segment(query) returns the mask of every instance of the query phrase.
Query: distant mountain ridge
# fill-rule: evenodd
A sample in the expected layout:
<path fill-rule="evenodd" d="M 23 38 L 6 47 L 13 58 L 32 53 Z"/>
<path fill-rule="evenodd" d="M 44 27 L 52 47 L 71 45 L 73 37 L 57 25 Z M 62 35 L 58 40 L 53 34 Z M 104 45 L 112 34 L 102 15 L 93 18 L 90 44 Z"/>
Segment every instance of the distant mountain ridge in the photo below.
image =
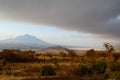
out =
<path fill-rule="evenodd" d="M 45 43 L 43 44 L 47 44 L 47 42 L 45 42 L 33 36 L 26 34 L 25 35 L 19 36 L 15 38 L 12 38 L 4 40 L 1 42 L 14 43 L 38 43 L 39 41 L 39 45 L 41 42 L 41 44 Z"/>
<path fill-rule="evenodd" d="M 70 50 L 70 49 L 67 48 L 62 46 L 54 46 L 50 47 L 43 49 L 38 52 L 40 52 L 45 53 L 43 55 L 51 54 L 55 55 L 60 53 L 61 52 L 66 52 Z"/>
<path fill-rule="evenodd" d="M 65 47 L 59 46 L 51 46 L 53 47 L 49 47 L 42 50 L 48 50 L 52 49 L 57 50 L 61 50 L 68 51 L 69 49 Z"/>
<path fill-rule="evenodd" d="M 55 49 L 58 50 L 56 49 L 60 50 L 60 49 L 64 50 L 68 48 L 72 48 L 77 47 L 79 46 L 72 46 L 66 45 L 52 44 L 39 39 L 40 38 L 38 38 L 34 36 L 28 35 L 30 34 L 26 34 L 24 35 L 18 36 L 14 38 L 4 39 L 6 40 L 0 40 L 0 49 L 19 49 L 23 50 L 30 49 L 35 50 L 46 49 L 44 48 L 49 49 L 49 48 L 52 49 L 50 48 Z"/>
<path fill-rule="evenodd" d="M 33 36 L 26 34 L 25 35 L 19 36 L 15 38 L 10 38 L 5 40 L 1 40 L 0 43 L 0 49 L 5 49 L 3 48 L 12 49 L 35 49 L 46 48 L 50 46 L 52 46 L 52 44 L 48 43 L 37 38 Z"/>

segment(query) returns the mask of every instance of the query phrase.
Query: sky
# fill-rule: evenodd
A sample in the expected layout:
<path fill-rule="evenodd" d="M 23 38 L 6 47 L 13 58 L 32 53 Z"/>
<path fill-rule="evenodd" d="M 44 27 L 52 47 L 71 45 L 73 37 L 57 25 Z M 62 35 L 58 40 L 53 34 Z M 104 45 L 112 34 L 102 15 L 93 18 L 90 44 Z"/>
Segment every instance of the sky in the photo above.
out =
<path fill-rule="evenodd" d="M 13 37 L 13 38 L 19 35 L 30 34 L 50 43 L 59 44 L 70 45 L 79 46 L 98 47 L 102 47 L 103 42 L 118 43 L 119 43 L 120 37 L 120 4 L 120 0 L 0 0 L 0 40 L 1 40 Z"/>

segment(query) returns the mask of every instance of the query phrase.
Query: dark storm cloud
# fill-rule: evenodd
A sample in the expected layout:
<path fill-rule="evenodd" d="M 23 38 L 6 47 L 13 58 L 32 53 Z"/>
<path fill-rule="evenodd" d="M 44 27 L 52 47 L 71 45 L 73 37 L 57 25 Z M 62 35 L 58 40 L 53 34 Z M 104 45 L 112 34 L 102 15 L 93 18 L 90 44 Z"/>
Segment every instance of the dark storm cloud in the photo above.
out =
<path fill-rule="evenodd" d="M 115 37 L 120 37 L 120 18 L 118 18 L 116 17 L 120 15 L 120 0 L 0 0 L 0 17 L 1 19 L 14 20 L 19 21 L 36 23 L 41 24 L 53 25 L 64 29 L 76 30 L 78 31 L 92 33 L 98 35 L 103 35 Z"/>

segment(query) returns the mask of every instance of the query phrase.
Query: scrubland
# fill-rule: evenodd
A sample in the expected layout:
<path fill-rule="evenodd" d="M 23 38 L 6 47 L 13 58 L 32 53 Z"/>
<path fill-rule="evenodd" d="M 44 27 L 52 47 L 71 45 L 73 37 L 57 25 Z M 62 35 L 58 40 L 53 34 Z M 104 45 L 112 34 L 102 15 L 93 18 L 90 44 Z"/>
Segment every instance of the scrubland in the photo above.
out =
<path fill-rule="evenodd" d="M 81 54 L 83 55 L 78 54 L 73 50 L 69 50 L 65 52 L 60 52 L 59 54 L 55 55 L 49 54 L 45 55 L 39 54 L 40 55 L 36 54 L 35 55 L 36 51 L 26 50 L 27 51 L 16 50 L 12 49 L 14 50 L 5 49 L 0 52 L 0 80 L 120 80 L 120 52 L 116 52 L 114 48 L 111 44 L 107 43 L 104 44 L 105 49 L 102 51 L 98 51 L 93 49 L 87 50 L 85 50 L 87 51 Z"/>

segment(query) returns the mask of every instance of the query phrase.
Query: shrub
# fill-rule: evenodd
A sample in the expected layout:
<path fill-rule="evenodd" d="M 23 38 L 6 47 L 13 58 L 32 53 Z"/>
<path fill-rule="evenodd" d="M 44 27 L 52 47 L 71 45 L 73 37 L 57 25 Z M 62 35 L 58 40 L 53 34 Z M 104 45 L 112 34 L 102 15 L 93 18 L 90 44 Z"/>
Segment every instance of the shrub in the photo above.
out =
<path fill-rule="evenodd" d="M 73 68 L 72 73 L 76 75 L 83 76 L 85 74 L 89 73 L 90 71 L 89 67 L 86 66 L 88 65 L 79 64 L 79 65 Z"/>
<path fill-rule="evenodd" d="M 103 74 L 104 79 L 106 80 L 110 78 L 111 74 L 108 72 L 107 72 Z"/>
<path fill-rule="evenodd" d="M 0 54 L 0 58 L 1 60 L 5 59 L 7 61 L 11 62 L 15 61 L 16 57 L 16 56 L 13 52 L 9 51 L 2 51 Z"/>
<path fill-rule="evenodd" d="M 120 80 L 120 72 L 115 72 L 115 78 L 116 80 Z"/>
<path fill-rule="evenodd" d="M 60 52 L 59 55 L 63 57 L 63 58 L 67 56 L 68 55 L 64 52 Z"/>
<path fill-rule="evenodd" d="M 9 62 L 33 62 L 34 61 L 34 57 L 31 53 L 30 55 L 30 52 L 25 51 L 27 52 L 25 52 L 17 50 L 6 50 L 6 49 L 0 52 L 0 59 L 3 60 L 3 65 L 5 66 L 6 65 L 6 61 Z"/>
<path fill-rule="evenodd" d="M 74 50 L 68 50 L 68 56 L 72 58 L 76 56 L 77 56 L 77 55 Z"/>
<path fill-rule="evenodd" d="M 24 71 L 27 72 L 39 72 L 40 70 L 40 68 L 38 67 L 30 67 L 28 68 L 24 67 Z"/>
<path fill-rule="evenodd" d="M 110 70 L 114 72 L 116 71 L 120 71 L 120 64 L 118 63 L 114 63 L 110 65 Z"/>
<path fill-rule="evenodd" d="M 3 70 L 3 66 L 0 65 L 0 75 L 1 75 Z"/>
<path fill-rule="evenodd" d="M 107 53 L 110 54 L 114 51 L 114 47 L 109 43 L 104 43 L 104 45 L 103 45 L 105 48 Z"/>
<path fill-rule="evenodd" d="M 0 60 L 0 65 L 2 66 L 6 66 L 7 62 L 5 59 L 1 59 L 3 60 Z"/>
<path fill-rule="evenodd" d="M 114 62 L 118 62 L 117 61 L 120 57 L 120 53 L 113 53 L 112 56 L 114 60 Z"/>
<path fill-rule="evenodd" d="M 40 74 L 43 76 L 50 76 L 55 75 L 55 71 L 53 67 L 49 65 L 44 65 L 46 66 L 42 66 L 40 69 Z"/>
<path fill-rule="evenodd" d="M 0 66 L 0 71 L 4 70 L 3 69 L 3 66 Z"/>
<path fill-rule="evenodd" d="M 106 67 L 107 69 L 107 64 L 103 61 L 96 61 L 98 62 L 91 63 L 91 67 L 92 71 L 94 71 L 96 73 L 105 73 Z"/>
<path fill-rule="evenodd" d="M 7 68 L 6 69 L 6 75 L 11 76 L 12 75 L 12 71 L 10 67 L 9 67 Z"/>
<path fill-rule="evenodd" d="M 91 57 L 93 57 L 95 54 L 96 53 L 94 49 L 91 49 L 86 52 L 86 56 Z"/>

